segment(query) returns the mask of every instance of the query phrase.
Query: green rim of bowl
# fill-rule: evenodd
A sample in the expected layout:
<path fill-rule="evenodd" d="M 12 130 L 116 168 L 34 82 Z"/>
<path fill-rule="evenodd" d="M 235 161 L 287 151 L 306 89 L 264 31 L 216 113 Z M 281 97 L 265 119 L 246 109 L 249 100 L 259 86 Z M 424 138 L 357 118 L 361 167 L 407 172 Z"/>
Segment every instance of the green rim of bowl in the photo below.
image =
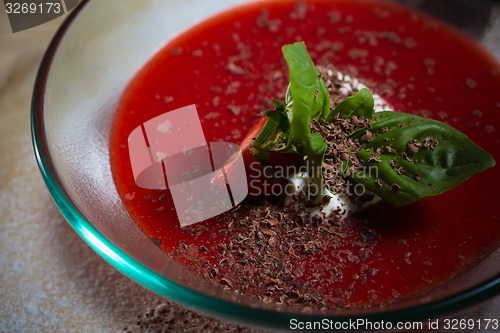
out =
<path fill-rule="evenodd" d="M 114 267 L 130 278 L 161 295 L 187 307 L 208 314 L 234 321 L 262 327 L 287 329 L 291 319 L 305 322 L 316 321 L 327 319 L 335 322 L 350 323 L 358 319 L 364 319 L 371 322 L 399 322 L 424 321 L 430 318 L 456 311 L 483 301 L 500 293 L 500 277 L 494 278 L 487 282 L 456 295 L 426 304 L 394 311 L 355 316 L 328 316 L 287 313 L 249 307 L 219 299 L 200 293 L 170 280 L 158 274 L 146 267 L 113 244 L 93 226 L 77 208 L 59 182 L 58 175 L 53 166 L 47 142 L 45 137 L 44 116 L 44 103 L 46 83 L 54 56 L 66 32 L 82 10 L 90 1 L 84 0 L 69 16 L 61 26 L 51 42 L 44 56 L 35 81 L 31 110 L 31 129 L 34 151 L 41 174 L 52 197 L 60 211 L 73 228 L 90 247 Z"/>

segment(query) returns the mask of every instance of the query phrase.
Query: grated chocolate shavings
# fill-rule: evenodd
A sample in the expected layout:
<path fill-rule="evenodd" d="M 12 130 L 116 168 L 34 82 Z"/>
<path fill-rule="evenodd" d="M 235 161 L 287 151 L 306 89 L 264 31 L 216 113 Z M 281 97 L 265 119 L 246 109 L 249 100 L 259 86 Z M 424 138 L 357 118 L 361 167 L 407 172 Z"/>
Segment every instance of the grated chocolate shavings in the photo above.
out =
<path fill-rule="evenodd" d="M 415 143 L 411 143 L 409 144 L 408 145 L 408 150 L 407 148 L 409 155 L 411 155 L 412 156 L 418 153 L 419 149 L 417 145 Z"/>
<path fill-rule="evenodd" d="M 356 285 L 373 284 L 372 280 L 365 278 L 369 275 L 373 276 L 375 270 L 369 271 L 374 248 L 377 244 L 379 236 L 366 222 L 349 223 L 341 219 L 342 214 L 338 211 L 328 217 L 322 216 L 313 216 L 303 211 L 295 211 L 280 203 L 266 202 L 260 205 L 248 203 L 229 215 L 230 222 L 225 230 L 229 237 L 211 252 L 211 257 L 200 258 L 192 254 L 197 252 L 189 249 L 195 245 L 184 245 L 178 254 L 190 261 L 203 276 L 220 285 L 236 292 L 251 295 L 263 301 L 314 308 L 350 306 L 348 300 L 356 291 Z M 328 293 L 318 287 L 320 280 L 323 287 L 326 280 L 332 287 L 342 280 L 348 262 L 349 272 L 354 271 L 360 277 L 339 293 Z M 205 252 L 206 248 L 202 246 L 200 252 Z M 208 260 L 218 264 L 213 265 Z"/>
<path fill-rule="evenodd" d="M 351 305 L 349 299 L 366 286 L 376 287 L 374 277 L 378 270 L 369 267 L 377 256 L 375 252 L 380 235 L 364 220 L 341 220 L 344 214 L 341 207 L 328 216 L 324 214 L 311 216 L 309 212 L 274 202 L 260 202 L 256 204 L 248 202 L 224 216 L 220 232 L 203 236 L 205 231 L 201 230 L 195 234 L 201 238 L 198 246 L 182 243 L 173 254 L 188 262 L 205 277 L 227 289 L 255 297 L 266 303 L 273 302 L 278 304 L 297 305 L 307 309 L 331 307 L 347 307 Z M 349 119 L 334 118 L 332 122 L 325 124 L 315 121 L 311 122 L 311 132 L 321 134 L 328 146 L 323 165 L 325 184 L 334 193 L 347 193 L 353 185 L 344 177 L 355 173 L 363 164 L 357 157 L 357 153 L 362 147 L 361 143 L 370 141 L 373 137 L 370 120 L 354 116 Z M 331 66 L 318 68 L 331 96 L 332 108 L 345 99 L 356 94 L 357 90 L 340 89 L 344 86 L 344 77 Z M 226 64 L 226 69 L 234 74 L 241 74 L 243 70 L 244 51 L 240 58 L 236 57 Z M 380 155 L 384 153 L 397 154 L 391 144 L 377 150 L 367 149 L 372 155 L 369 162 L 382 162 Z M 259 21 L 262 29 L 271 29 L 268 13 L 262 12 Z M 241 85 L 235 84 L 226 87 L 225 95 L 234 93 Z M 367 129 L 359 140 L 348 135 L 362 129 Z M 212 241 L 216 238 L 217 244 L 208 248 L 202 245 L 205 238 Z M 315 203 L 308 201 L 296 194 L 294 199 L 312 207 Z M 229 105 L 229 109 L 235 115 L 240 114 L 241 106 Z M 397 192 L 402 187 L 392 183 L 391 190 Z M 383 187 L 383 179 L 376 179 L 375 184 Z M 397 160 L 393 159 L 390 166 L 397 169 Z M 323 197 L 323 203 L 328 204 L 332 197 Z M 434 141 L 428 140 L 429 148 L 435 147 Z M 406 173 L 405 168 L 399 168 L 398 173 Z M 344 284 L 345 279 L 352 279 L 352 283 Z M 357 198 L 353 200 L 371 200 L 372 198 Z M 377 296 L 374 291 L 372 301 L 376 300 Z M 340 280 L 344 287 L 338 288 Z M 345 171 L 345 161 L 349 165 Z M 387 132 L 391 128 L 383 128 Z M 325 286 L 331 291 L 325 291 Z"/>
<path fill-rule="evenodd" d="M 403 175 L 407 173 L 408 171 L 408 170 L 402 167 L 400 167 L 397 171 L 397 172 L 399 175 Z"/>
<path fill-rule="evenodd" d="M 379 156 L 378 154 L 375 154 L 369 158 L 368 161 L 369 162 L 375 162 L 379 163 L 382 162 L 382 161 Z"/>
<path fill-rule="evenodd" d="M 311 133 L 321 133 L 328 146 L 325 156 L 323 168 L 325 183 L 328 189 L 337 193 L 344 193 L 349 186 L 344 177 L 355 173 L 357 168 L 363 164 L 356 158 L 356 154 L 361 148 L 361 142 L 370 140 L 372 133 L 368 130 L 360 140 L 347 137 L 352 133 L 363 128 L 371 128 L 370 121 L 360 117 L 354 116 L 349 119 L 341 119 L 337 117 L 331 122 L 326 124 L 322 124 L 316 121 L 311 122 Z M 347 98 L 355 95 L 358 91 L 356 88 L 351 86 L 352 89 L 341 89 L 348 81 L 344 81 L 345 77 L 331 66 L 318 66 L 318 70 L 323 78 L 330 94 L 331 106 L 333 108 L 339 103 Z M 345 161 L 348 161 L 349 166 L 344 175 L 338 173 Z M 374 160 L 378 160 L 376 156 Z"/>
<path fill-rule="evenodd" d="M 391 185 L 391 190 L 395 192 L 397 192 L 401 190 L 401 186 L 395 183 Z"/>
<path fill-rule="evenodd" d="M 361 138 L 361 142 L 369 142 L 372 137 L 372 133 L 370 131 L 366 131 L 366 132 Z"/>
<path fill-rule="evenodd" d="M 425 138 L 423 143 L 422 146 L 427 149 L 430 149 L 434 150 L 438 144 L 439 143 L 437 139 L 430 137 L 426 137 L 428 138 Z"/>

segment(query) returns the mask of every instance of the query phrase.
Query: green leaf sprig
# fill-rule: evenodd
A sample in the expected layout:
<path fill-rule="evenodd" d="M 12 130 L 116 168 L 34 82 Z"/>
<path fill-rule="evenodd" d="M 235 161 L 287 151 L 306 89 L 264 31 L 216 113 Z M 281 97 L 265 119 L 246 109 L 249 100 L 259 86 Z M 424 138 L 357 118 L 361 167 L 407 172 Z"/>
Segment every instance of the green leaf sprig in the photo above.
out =
<path fill-rule="evenodd" d="M 337 115 L 342 119 L 348 119 L 354 116 L 362 116 L 366 119 L 372 119 L 373 115 L 374 105 L 374 100 L 372 95 L 367 88 L 362 88 L 356 95 L 348 98 L 343 101 L 336 106 L 329 114 L 324 121 L 328 122 L 332 122 Z"/>
<path fill-rule="evenodd" d="M 375 115 L 376 120 L 371 123 L 372 139 L 362 144 L 363 149 L 358 151 L 357 156 L 366 166 L 363 171 L 349 177 L 352 181 L 363 184 L 368 189 L 379 196 L 397 206 L 402 206 L 416 201 L 424 197 L 438 195 L 457 186 L 475 174 L 494 166 L 495 162 L 491 155 L 475 144 L 464 134 L 444 123 L 438 121 L 400 112 L 385 111 Z M 360 138 L 366 133 L 367 129 L 356 133 L 354 137 Z"/>
<path fill-rule="evenodd" d="M 307 50 L 304 42 L 284 46 L 282 50 L 290 71 L 290 84 L 286 94 L 286 103 L 273 99 L 275 110 L 267 110 L 259 115 L 269 117 L 262 130 L 252 145 L 255 159 L 263 164 L 268 164 L 269 152 L 294 153 L 304 156 L 309 175 L 313 176 L 313 183 L 322 189 L 324 184 L 322 178 L 313 175 L 321 175 L 321 169 L 324 156 L 327 146 L 322 136 L 318 133 L 310 133 L 310 122 L 314 120 L 322 120 L 330 111 L 330 97 L 325 84 Z"/>
<path fill-rule="evenodd" d="M 301 42 L 290 45 L 285 45 L 282 50 L 290 72 L 290 84 L 286 94 L 286 103 L 273 99 L 275 109 L 262 112 L 259 116 L 265 116 L 269 118 L 261 132 L 252 145 L 258 156 L 261 156 L 260 162 L 266 162 L 266 156 L 258 153 L 262 151 L 277 151 L 285 153 L 297 153 L 307 156 L 322 155 L 326 149 L 326 144 L 322 137 L 310 132 L 310 123 L 312 119 L 318 120 L 323 119 L 330 110 L 330 98 L 325 84 L 307 51 L 305 44 Z"/>
<path fill-rule="evenodd" d="M 325 84 L 308 53 L 305 44 L 302 42 L 284 46 L 282 50 L 290 71 L 290 83 L 284 103 L 273 98 L 275 109 L 265 111 L 259 115 L 269 117 L 260 133 L 252 144 L 255 160 L 263 164 L 268 164 L 270 152 L 293 153 L 303 156 L 314 184 L 324 187 L 322 172 L 313 169 L 322 167 L 327 145 L 321 134 L 310 132 L 310 123 L 314 120 L 324 123 L 332 122 L 335 118 L 348 119 L 354 116 L 372 119 L 370 129 L 361 128 L 347 136 L 362 141 L 362 148 L 356 152 L 357 159 L 364 165 L 355 172 L 344 176 L 352 181 L 364 185 L 367 189 L 396 206 L 402 206 L 416 201 L 424 197 L 440 194 L 460 184 L 473 175 L 494 166 L 496 162 L 489 154 L 475 144 L 465 135 L 448 125 L 441 122 L 404 113 L 389 111 L 374 114 L 374 98 L 367 88 L 362 89 L 355 95 L 344 100 L 330 111 L 330 97 Z M 350 158 L 341 165 L 339 172 L 345 174 L 349 168 Z"/>

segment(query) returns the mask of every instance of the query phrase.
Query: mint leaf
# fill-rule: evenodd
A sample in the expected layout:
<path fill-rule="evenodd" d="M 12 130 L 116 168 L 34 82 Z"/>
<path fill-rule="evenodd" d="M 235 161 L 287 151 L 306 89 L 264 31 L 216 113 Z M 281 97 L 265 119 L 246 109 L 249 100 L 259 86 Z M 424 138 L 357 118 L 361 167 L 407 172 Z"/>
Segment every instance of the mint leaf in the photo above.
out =
<path fill-rule="evenodd" d="M 491 156 L 481 148 L 476 145 L 464 134 L 448 125 L 441 122 L 404 113 L 386 111 L 376 114 L 377 119 L 373 122 L 370 131 L 373 135 L 370 141 L 362 144 L 363 149 L 357 152 L 357 157 L 365 163 L 366 169 L 348 177 L 353 181 L 363 184 L 371 191 L 396 206 L 402 206 L 416 201 L 421 198 L 440 194 L 457 186 L 473 175 L 494 166 L 495 162 Z M 352 137 L 360 138 L 367 130 L 355 133 Z"/>

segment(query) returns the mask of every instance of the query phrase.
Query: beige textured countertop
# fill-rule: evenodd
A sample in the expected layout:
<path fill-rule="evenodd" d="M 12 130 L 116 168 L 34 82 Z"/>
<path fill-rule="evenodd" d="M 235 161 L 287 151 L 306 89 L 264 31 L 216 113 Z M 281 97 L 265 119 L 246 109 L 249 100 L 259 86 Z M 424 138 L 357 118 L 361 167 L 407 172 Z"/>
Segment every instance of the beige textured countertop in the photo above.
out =
<path fill-rule="evenodd" d="M 58 211 L 43 183 L 32 150 L 29 119 L 32 89 L 37 69 L 43 54 L 63 17 L 39 27 L 15 34 L 11 30 L 1 5 L 0 21 L 0 332 L 115 332 L 125 330 L 143 332 L 250 332 L 246 329 L 201 316 L 172 304 L 130 280 L 114 269 L 89 248 L 76 234 Z M 446 318 L 500 318 L 500 296 L 492 300 Z"/>

